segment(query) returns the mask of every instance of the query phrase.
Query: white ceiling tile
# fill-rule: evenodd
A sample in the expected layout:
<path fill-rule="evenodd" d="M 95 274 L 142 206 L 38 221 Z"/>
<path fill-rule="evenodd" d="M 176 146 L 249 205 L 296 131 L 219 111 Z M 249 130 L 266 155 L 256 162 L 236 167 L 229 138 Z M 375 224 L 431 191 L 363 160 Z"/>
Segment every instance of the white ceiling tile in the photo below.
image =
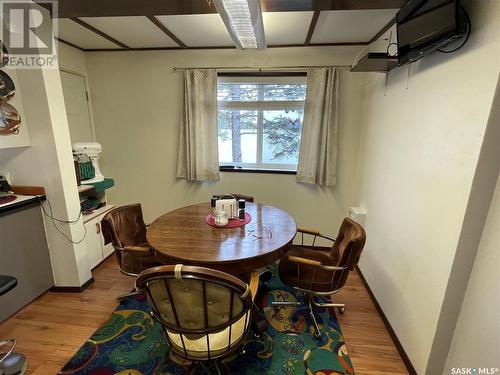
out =
<path fill-rule="evenodd" d="M 378 32 L 395 16 L 397 9 L 385 9 L 381 10 L 327 11 L 321 12 L 310 43 L 342 43 L 365 42 L 369 41 Z"/>
<path fill-rule="evenodd" d="M 309 27 L 313 14 L 312 10 L 311 12 L 263 12 L 263 19 L 266 41 L 267 45 L 298 44 L 303 44 L 306 38 Z"/>
<path fill-rule="evenodd" d="M 97 34 L 80 25 L 69 19 L 57 19 L 58 27 L 56 36 L 61 39 L 84 49 L 119 49 L 120 47 Z"/>
<path fill-rule="evenodd" d="M 80 19 L 99 30 L 132 48 L 163 47 L 178 47 L 177 43 L 170 38 L 146 17 L 140 16 L 128 16 L 126 17 L 81 17 Z"/>
<path fill-rule="evenodd" d="M 178 15 L 156 16 L 172 33 L 189 47 L 198 47 L 229 46 L 234 45 L 222 20 L 218 14 L 193 14 L 189 15 Z"/>

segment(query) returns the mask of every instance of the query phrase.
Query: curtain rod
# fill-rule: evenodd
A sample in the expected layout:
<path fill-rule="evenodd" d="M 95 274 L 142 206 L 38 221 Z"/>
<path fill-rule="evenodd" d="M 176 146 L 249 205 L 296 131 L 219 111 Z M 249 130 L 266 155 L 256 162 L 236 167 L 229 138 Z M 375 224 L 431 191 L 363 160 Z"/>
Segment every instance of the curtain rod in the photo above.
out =
<path fill-rule="evenodd" d="M 224 67 L 220 66 L 204 67 L 173 67 L 172 69 L 175 71 L 179 70 L 196 69 L 205 69 L 226 70 L 252 70 L 259 71 L 272 69 L 270 70 L 302 70 L 310 68 L 321 68 L 328 67 L 347 68 L 351 68 L 351 65 L 335 65 L 307 66 L 303 66 L 273 66 L 253 67 L 249 66 L 241 67 L 243 66 L 237 67 Z"/>

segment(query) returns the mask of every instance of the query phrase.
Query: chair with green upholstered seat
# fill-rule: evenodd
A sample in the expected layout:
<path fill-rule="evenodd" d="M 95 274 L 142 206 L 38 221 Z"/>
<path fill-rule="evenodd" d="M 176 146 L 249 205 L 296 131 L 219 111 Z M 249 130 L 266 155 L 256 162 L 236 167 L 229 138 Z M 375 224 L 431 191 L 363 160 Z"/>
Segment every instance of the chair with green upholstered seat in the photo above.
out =
<path fill-rule="evenodd" d="M 182 359 L 201 364 L 206 371 L 210 371 L 209 364 L 219 371 L 217 363 L 219 359 L 238 352 L 251 324 L 251 310 L 258 283 L 258 274 L 253 272 L 249 285 L 234 276 L 220 271 L 202 267 L 177 265 L 168 265 L 149 269 L 141 273 L 136 281 L 136 289 L 145 291 L 154 318 L 160 322 L 173 353 Z"/>

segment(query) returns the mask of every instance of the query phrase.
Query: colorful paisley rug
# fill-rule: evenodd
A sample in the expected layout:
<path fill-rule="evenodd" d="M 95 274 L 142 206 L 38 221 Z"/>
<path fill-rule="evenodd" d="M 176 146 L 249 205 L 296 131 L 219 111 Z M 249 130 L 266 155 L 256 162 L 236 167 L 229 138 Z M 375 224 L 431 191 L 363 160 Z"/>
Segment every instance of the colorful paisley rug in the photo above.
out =
<path fill-rule="evenodd" d="M 268 268 L 272 273 L 271 279 L 260 285 L 255 301 L 260 310 L 257 319 L 264 319 L 268 322 L 266 330 L 257 340 L 251 331 L 245 339 L 245 353 L 227 359 L 221 364 L 222 374 L 286 374 L 328 375 L 335 374 L 354 374 L 353 369 L 340 328 L 333 309 L 316 308 L 316 315 L 322 334 L 320 339 L 315 339 L 313 325 L 306 307 L 274 309 L 270 304 L 274 299 L 290 301 L 302 300 L 302 296 L 280 282 L 275 265 Z M 149 308 L 144 296 L 140 294 L 122 301 L 106 324 L 97 330 L 62 369 L 58 375 L 121 375 L 200 374 L 205 373 L 200 366 L 189 366 L 178 364 L 171 359 L 168 346 L 159 323 L 153 320 L 148 313 Z"/>

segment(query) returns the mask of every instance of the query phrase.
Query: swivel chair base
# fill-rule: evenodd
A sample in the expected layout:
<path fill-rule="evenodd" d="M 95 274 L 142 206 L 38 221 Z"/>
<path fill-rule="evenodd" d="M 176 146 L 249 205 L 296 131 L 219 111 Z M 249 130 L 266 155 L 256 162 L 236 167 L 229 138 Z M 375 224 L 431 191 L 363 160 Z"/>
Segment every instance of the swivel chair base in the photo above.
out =
<path fill-rule="evenodd" d="M 13 351 L 15 344 L 15 340 L 9 339 L 0 342 L 0 346 L 4 346 L 10 343 L 11 346 L 7 352 L 0 353 L 0 375 L 21 375 L 25 374 L 27 367 L 27 362 L 26 357 L 22 354 Z"/>
<path fill-rule="evenodd" d="M 0 375 L 22 375 L 26 372 L 27 364 L 26 358 L 23 354 L 17 353 L 13 351 L 16 345 L 16 341 L 13 339 L 6 339 L 4 340 L 0 340 L 0 348 L 10 346 L 7 351 L 0 352 Z M 0 296 L 5 294 L 13 289 L 17 286 L 17 280 L 15 277 L 6 275 L 0 275 Z"/>
<path fill-rule="evenodd" d="M 322 307 L 337 307 L 339 313 L 343 314 L 345 310 L 345 304 L 337 303 L 316 302 L 313 295 L 307 293 L 303 302 L 279 301 L 273 301 L 272 304 L 273 307 L 299 307 L 307 304 L 308 306 L 309 313 L 315 329 L 315 338 L 321 338 L 321 333 L 314 313 L 313 306 Z"/>

